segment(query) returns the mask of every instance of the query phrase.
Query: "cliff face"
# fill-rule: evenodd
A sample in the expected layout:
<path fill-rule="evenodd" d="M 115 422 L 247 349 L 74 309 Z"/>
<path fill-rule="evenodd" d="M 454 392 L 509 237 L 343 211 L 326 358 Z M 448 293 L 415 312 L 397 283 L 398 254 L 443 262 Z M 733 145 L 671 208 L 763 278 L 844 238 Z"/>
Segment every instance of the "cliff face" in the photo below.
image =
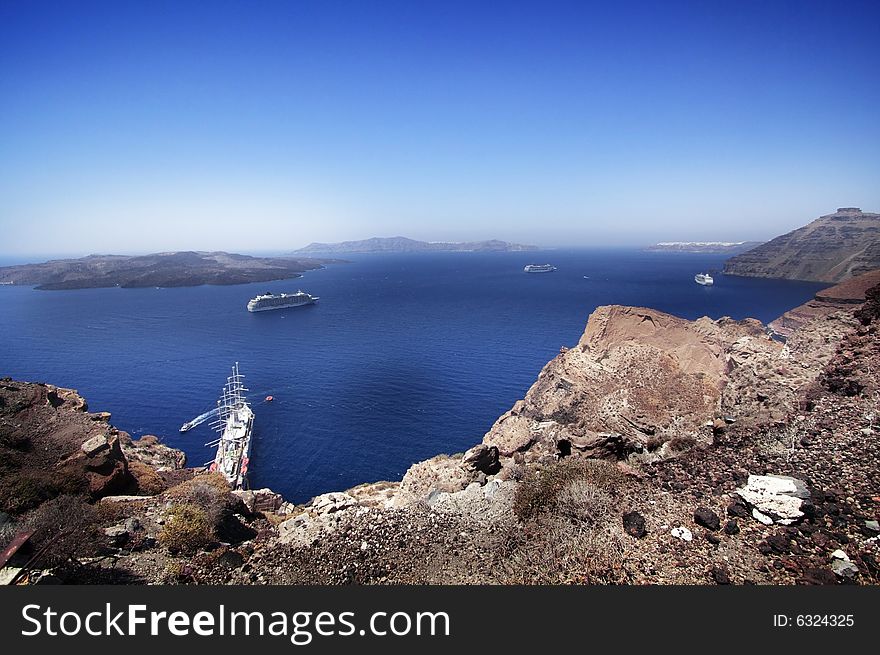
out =
<path fill-rule="evenodd" d="M 89 413 L 87 403 L 75 390 L 6 379 L 0 380 L 0 511 L 15 514 L 21 514 L 60 494 L 83 494 L 93 499 L 120 493 L 138 493 L 144 476 L 158 480 L 160 472 L 181 469 L 185 462 L 184 453 L 159 444 L 154 436 L 136 440 L 109 424 L 110 414 L 105 412 Z"/>
<path fill-rule="evenodd" d="M 863 212 L 857 208 L 840 208 L 833 214 L 823 216 L 803 227 L 778 237 L 753 249 L 727 260 L 724 270 L 725 274 L 755 277 L 764 277 L 827 282 L 836 282 L 880 268 L 880 214 Z"/>
<path fill-rule="evenodd" d="M 757 322 L 714 322 L 708 319 L 691 322 L 650 309 L 615 306 L 599 307 L 590 317 L 585 331 L 577 346 L 560 354 L 546 366 L 526 396 L 496 422 L 484 439 L 485 444 L 497 447 L 504 458 L 523 451 L 530 458 L 557 454 L 559 446 L 598 454 L 623 456 L 657 446 L 674 437 L 710 438 L 706 423 L 719 416 L 721 395 L 727 367 L 727 350 L 740 338 L 754 339 L 759 349 L 773 349 Z"/>
<path fill-rule="evenodd" d="M 862 274 L 831 287 L 818 292 L 813 299 L 802 305 L 786 312 L 781 316 L 769 323 L 768 327 L 778 334 L 789 337 L 800 328 L 818 318 L 840 311 L 846 311 L 865 302 L 867 290 L 880 284 L 880 269 Z"/>

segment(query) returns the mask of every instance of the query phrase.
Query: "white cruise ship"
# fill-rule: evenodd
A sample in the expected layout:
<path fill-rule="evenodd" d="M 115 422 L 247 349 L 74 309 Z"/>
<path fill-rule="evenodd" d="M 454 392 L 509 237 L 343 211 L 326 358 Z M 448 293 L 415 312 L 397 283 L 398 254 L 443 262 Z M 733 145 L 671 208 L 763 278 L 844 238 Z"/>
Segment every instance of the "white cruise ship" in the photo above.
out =
<path fill-rule="evenodd" d="M 524 271 L 528 273 L 545 273 L 555 271 L 558 269 L 554 266 L 549 264 L 529 264 L 524 267 Z"/>
<path fill-rule="evenodd" d="M 259 295 L 249 301 L 247 305 L 248 311 L 253 312 L 263 311 L 314 304 L 319 298 L 300 290 L 295 293 L 291 294 L 286 293 L 276 294 L 267 293 Z"/>
<path fill-rule="evenodd" d="M 701 285 L 709 286 L 714 284 L 714 280 L 709 273 L 700 273 L 694 276 L 694 281 Z"/>

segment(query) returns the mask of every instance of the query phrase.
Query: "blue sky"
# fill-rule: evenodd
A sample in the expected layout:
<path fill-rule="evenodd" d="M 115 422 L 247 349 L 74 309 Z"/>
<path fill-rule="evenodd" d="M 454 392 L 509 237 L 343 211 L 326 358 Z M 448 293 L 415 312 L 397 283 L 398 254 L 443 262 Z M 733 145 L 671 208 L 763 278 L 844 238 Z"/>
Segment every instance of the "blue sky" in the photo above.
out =
<path fill-rule="evenodd" d="M 430 241 L 499 238 L 550 246 L 632 244 L 675 239 L 766 239 L 845 205 L 880 212 L 880 4 L 843 2 L 416 2 L 34 2 L 3 0 L 0 4 L 0 253 L 9 255 L 204 249 L 239 251 L 282 250 L 311 242 L 401 234 Z"/>

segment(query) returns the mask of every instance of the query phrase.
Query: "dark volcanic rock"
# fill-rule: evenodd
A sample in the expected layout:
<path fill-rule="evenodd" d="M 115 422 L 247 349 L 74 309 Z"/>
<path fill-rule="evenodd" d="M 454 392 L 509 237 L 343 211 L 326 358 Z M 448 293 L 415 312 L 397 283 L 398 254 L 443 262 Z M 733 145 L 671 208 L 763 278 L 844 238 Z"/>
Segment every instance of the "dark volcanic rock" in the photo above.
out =
<path fill-rule="evenodd" d="M 803 584 L 814 585 L 833 585 L 838 583 L 837 577 L 831 569 L 823 568 L 817 568 L 813 567 L 805 570 L 799 581 Z"/>
<path fill-rule="evenodd" d="M 715 531 L 720 530 L 720 520 L 717 514 L 713 511 L 705 507 L 701 506 L 696 509 L 693 516 L 695 523 L 710 530 Z"/>
<path fill-rule="evenodd" d="M 731 584 L 731 582 L 728 570 L 725 567 L 717 565 L 713 567 L 711 572 L 713 580 L 719 585 L 727 585 Z"/>
<path fill-rule="evenodd" d="M 623 526 L 626 532 L 632 536 L 638 538 L 642 538 L 647 534 L 646 527 L 646 523 L 644 517 L 639 513 L 634 511 L 623 514 Z"/>

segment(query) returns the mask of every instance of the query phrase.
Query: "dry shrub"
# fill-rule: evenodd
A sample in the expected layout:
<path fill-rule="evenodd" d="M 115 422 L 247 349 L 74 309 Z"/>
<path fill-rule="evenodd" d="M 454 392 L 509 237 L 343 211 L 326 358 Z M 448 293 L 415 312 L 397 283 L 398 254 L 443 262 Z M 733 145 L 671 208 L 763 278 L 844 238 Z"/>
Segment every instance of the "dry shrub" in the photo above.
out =
<path fill-rule="evenodd" d="M 99 529 L 100 517 L 95 507 L 87 503 L 83 497 L 64 494 L 44 503 L 23 518 L 23 528 L 35 531 L 31 541 L 36 551 L 42 551 L 38 563 L 43 566 L 59 564 L 82 557 L 96 554 L 102 542 Z"/>
<path fill-rule="evenodd" d="M 129 461 L 129 471 L 136 481 L 138 491 L 143 494 L 152 496 L 160 493 L 166 489 L 167 487 L 162 477 L 153 467 L 138 461 Z"/>
<path fill-rule="evenodd" d="M 165 496 L 175 502 L 194 505 L 202 508 L 214 527 L 228 511 L 240 502 L 237 498 L 231 495 L 229 486 L 223 475 L 218 473 L 206 473 L 179 484 L 166 491 Z"/>
<path fill-rule="evenodd" d="M 205 493 L 207 489 L 212 495 L 228 494 L 230 490 L 229 485 L 222 474 L 214 472 L 208 472 L 194 477 L 179 484 L 168 490 L 166 495 L 172 498 L 189 498 L 194 494 Z"/>
<path fill-rule="evenodd" d="M 159 535 L 159 542 L 172 552 L 193 553 L 208 545 L 214 541 L 213 527 L 206 512 L 200 507 L 187 503 L 172 506 L 166 515 L 166 522 Z"/>
<path fill-rule="evenodd" d="M 689 436 L 680 436 L 670 439 L 667 443 L 667 456 L 672 456 L 684 453 L 695 447 L 697 443 L 693 437 Z"/>
<path fill-rule="evenodd" d="M 499 558 L 498 567 L 499 581 L 506 584 L 625 584 L 631 580 L 625 565 L 631 545 L 615 521 L 607 520 L 600 524 L 575 523 L 568 520 L 554 520 L 543 517 L 538 521 L 511 532 L 503 557 Z"/>
<path fill-rule="evenodd" d="M 235 513 L 247 514 L 247 510 L 242 501 L 231 493 L 225 478 L 221 474 L 208 473 L 179 484 L 165 492 L 165 496 L 177 504 L 191 505 L 200 509 L 204 514 L 208 522 L 212 536 L 224 542 L 237 543 L 255 537 L 256 531 L 241 522 Z"/>
<path fill-rule="evenodd" d="M 582 459 L 574 460 L 566 459 L 538 470 L 527 469 L 523 478 L 517 487 L 514 499 L 514 512 L 521 521 L 526 521 L 542 513 L 557 511 L 561 493 L 573 483 L 577 482 L 591 485 L 595 488 L 610 491 L 614 489 L 623 482 L 623 476 L 615 464 L 602 460 Z"/>
<path fill-rule="evenodd" d="M 516 584 L 611 584 L 628 582 L 628 575 L 624 565 L 629 545 L 617 515 L 615 498 L 625 485 L 624 477 L 615 464 L 601 460 L 564 460 L 535 472 L 527 469 L 526 476 L 517 488 L 514 499 L 514 512 L 521 522 L 510 530 L 503 554 L 499 559 L 499 577 L 502 582 Z"/>
<path fill-rule="evenodd" d="M 87 482 L 84 477 L 76 477 L 63 470 L 49 470 L 41 468 L 35 468 L 11 472 L 0 477 L 0 510 L 14 515 L 21 514 L 37 507 L 46 501 L 61 495 L 71 495 L 86 492 Z"/>

